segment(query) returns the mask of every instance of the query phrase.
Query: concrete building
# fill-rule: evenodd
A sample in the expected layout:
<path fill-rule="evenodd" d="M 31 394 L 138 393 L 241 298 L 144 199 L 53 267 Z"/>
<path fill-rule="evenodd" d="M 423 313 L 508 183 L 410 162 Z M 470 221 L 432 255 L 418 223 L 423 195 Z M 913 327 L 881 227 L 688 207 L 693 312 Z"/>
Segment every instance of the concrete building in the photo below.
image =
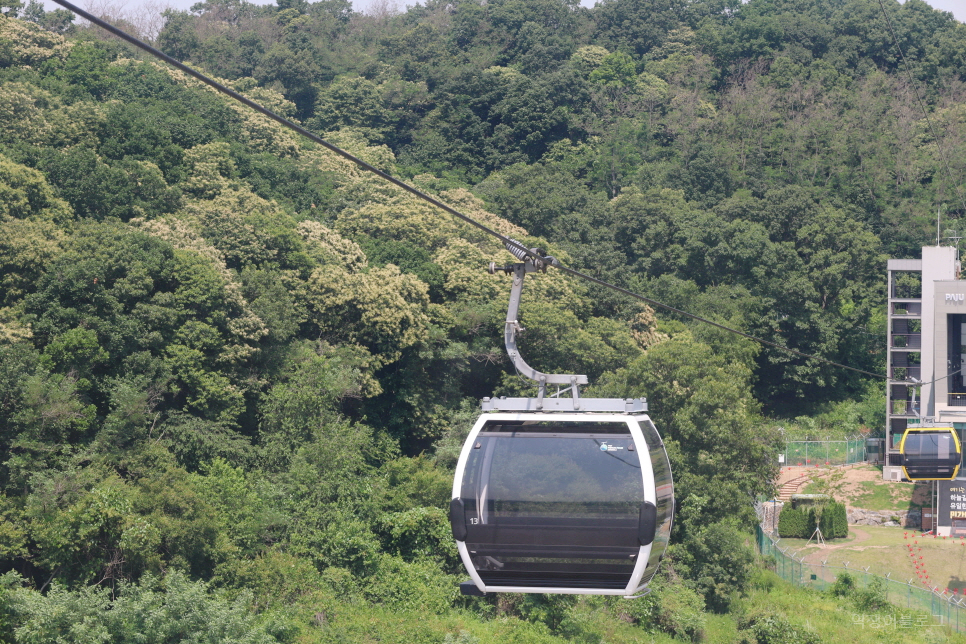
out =
<path fill-rule="evenodd" d="M 888 366 L 890 379 L 887 388 L 887 419 L 883 479 L 898 481 L 903 477 L 899 448 L 906 427 L 955 427 L 962 443 L 966 429 L 966 330 L 966 279 L 960 279 L 960 265 L 957 247 L 923 247 L 921 260 L 888 260 Z M 940 481 L 938 485 L 938 529 L 940 534 L 966 534 L 966 474 L 961 470 L 957 481 Z"/>

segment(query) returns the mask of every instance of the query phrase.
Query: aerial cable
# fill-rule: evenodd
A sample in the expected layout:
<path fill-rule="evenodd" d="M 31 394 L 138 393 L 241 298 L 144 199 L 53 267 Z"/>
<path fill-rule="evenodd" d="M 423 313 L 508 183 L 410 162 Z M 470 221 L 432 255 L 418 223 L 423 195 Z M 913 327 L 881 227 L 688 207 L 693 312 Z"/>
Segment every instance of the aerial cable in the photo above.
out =
<path fill-rule="evenodd" d="M 356 156 L 323 139 L 300 125 L 280 115 L 168 55 L 98 17 L 76 6 L 67 0 L 53 0 L 58 4 L 123 40 L 178 69 L 221 93 L 226 95 L 316 143 L 377 176 L 488 234 L 499 239 L 513 255 L 519 258 L 531 257 L 539 264 L 542 260 L 541 254 L 506 236 L 411 185 L 379 169 Z M 780 344 L 763 339 L 660 302 L 562 265 L 553 258 L 551 265 L 563 272 L 615 291 L 648 304 L 718 328 L 770 347 L 805 358 L 880 379 L 890 380 L 887 375 L 870 372 L 814 355 L 805 353 Z"/>
<path fill-rule="evenodd" d="M 883 0 L 878 0 L 882 12 L 892 37 L 895 47 L 904 66 L 908 80 L 914 91 L 919 105 L 927 124 L 929 130 L 936 144 L 939 155 L 950 181 L 951 186 L 963 207 L 963 212 L 966 213 L 966 201 L 951 170 L 948 160 L 939 138 L 930 118 L 917 84 L 912 76 L 909 64 L 901 48 L 891 19 L 884 5 Z M 937 238 L 939 233 L 937 222 Z"/>
<path fill-rule="evenodd" d="M 360 158 L 332 144 L 298 124 L 268 109 L 238 92 L 218 82 L 206 75 L 188 66 L 137 38 L 65 0 L 53 0 L 92 23 L 153 56 L 162 60 L 216 90 L 243 104 L 333 152 L 351 162 L 419 198 L 424 200 L 488 234 L 499 238 L 503 243 L 527 254 L 530 250 L 516 241 L 467 216 L 436 198 L 364 161 Z"/>
<path fill-rule="evenodd" d="M 608 288 L 643 302 L 718 328 L 759 343 L 768 346 L 811 360 L 817 360 L 824 363 L 866 375 L 878 378 L 888 379 L 887 375 L 870 372 L 824 358 L 799 351 L 786 346 L 757 337 L 697 315 L 676 308 L 591 276 L 563 266 L 557 266 L 558 269 L 564 272 Z"/>
<path fill-rule="evenodd" d="M 963 368 L 957 370 L 946 375 L 927 382 L 920 381 L 913 377 L 903 380 L 898 380 L 892 381 L 896 384 L 905 384 L 912 383 L 912 385 L 916 387 L 934 384 L 937 382 L 941 381 L 956 375 L 962 372 Z"/>

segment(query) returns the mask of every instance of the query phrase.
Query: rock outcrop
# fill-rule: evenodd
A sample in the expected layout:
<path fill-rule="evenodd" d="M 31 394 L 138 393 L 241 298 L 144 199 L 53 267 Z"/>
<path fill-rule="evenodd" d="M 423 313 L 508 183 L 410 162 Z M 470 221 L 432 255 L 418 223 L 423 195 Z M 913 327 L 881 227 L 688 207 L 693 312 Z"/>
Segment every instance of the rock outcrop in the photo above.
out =
<path fill-rule="evenodd" d="M 849 525 L 878 525 L 917 528 L 921 527 L 921 509 L 915 509 L 904 511 L 875 511 L 856 508 L 850 508 L 847 512 Z"/>

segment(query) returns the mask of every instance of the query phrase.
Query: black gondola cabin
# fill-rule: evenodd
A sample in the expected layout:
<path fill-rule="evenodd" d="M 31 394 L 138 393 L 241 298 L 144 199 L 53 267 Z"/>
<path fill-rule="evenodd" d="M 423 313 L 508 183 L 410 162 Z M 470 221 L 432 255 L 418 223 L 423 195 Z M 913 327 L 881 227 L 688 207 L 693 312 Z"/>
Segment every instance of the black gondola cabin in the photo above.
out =
<path fill-rule="evenodd" d="M 465 442 L 456 468 L 450 511 L 451 530 L 471 580 L 460 585 L 464 595 L 495 592 L 591 594 L 633 596 L 644 593 L 663 556 L 669 541 L 674 504 L 670 465 L 662 440 L 647 414 L 646 399 L 586 399 L 579 396 L 579 386 L 587 384 L 587 375 L 541 373 L 527 364 L 518 351 L 515 334 L 523 330 L 517 319 L 525 275 L 559 265 L 557 260 L 538 249 L 524 250 L 513 239 L 506 248 L 523 262 L 500 268 L 491 263 L 489 271 L 513 274 L 504 335 L 507 353 L 517 372 L 537 383 L 537 398 L 484 398 L 481 415 Z M 547 385 L 557 385 L 557 393 L 550 393 Z"/>
<path fill-rule="evenodd" d="M 668 544 L 673 513 L 673 486 L 669 462 L 660 436 L 646 414 L 533 413 L 489 413 L 479 419 L 465 443 L 456 469 L 450 518 L 460 554 L 478 592 L 520 592 L 594 594 L 632 596 L 641 592 L 654 574 Z"/>
<path fill-rule="evenodd" d="M 903 472 L 906 478 L 913 481 L 926 480 L 951 480 L 956 478 L 961 464 L 961 445 L 956 430 L 950 427 L 927 427 L 915 428 L 911 427 L 906 429 L 900 444 Z"/>

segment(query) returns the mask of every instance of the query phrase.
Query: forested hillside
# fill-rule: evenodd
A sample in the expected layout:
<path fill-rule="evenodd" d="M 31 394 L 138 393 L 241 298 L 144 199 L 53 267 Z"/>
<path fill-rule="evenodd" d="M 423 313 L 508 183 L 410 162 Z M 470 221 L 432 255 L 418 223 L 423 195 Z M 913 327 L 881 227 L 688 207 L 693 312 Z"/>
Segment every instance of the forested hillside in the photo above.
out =
<path fill-rule="evenodd" d="M 730 614 L 746 639 L 787 628 L 742 604 L 756 574 L 747 536 L 755 497 L 772 492 L 780 419 L 795 417 L 851 430 L 882 423 L 881 383 L 654 310 L 552 271 L 529 278 L 522 311 L 522 352 L 537 369 L 589 374 L 594 395 L 646 397 L 673 461 L 678 509 L 670 554 L 653 596 L 636 601 L 548 596 L 461 598 L 456 587 L 463 577 L 446 516 L 454 461 L 483 396 L 529 393 L 504 355 L 501 335 L 510 280 L 485 269 L 512 259 L 499 243 L 179 73 L 56 11 L 6 1 L 0 22 L 0 485 L 0 641 L 140 642 L 533 641 L 632 641 L 645 632 L 700 639 L 713 613 Z M 161 33 L 146 33 L 161 49 L 528 246 L 539 245 L 569 266 L 763 338 L 866 370 L 884 373 L 884 258 L 914 256 L 934 238 L 937 207 L 953 229 L 966 211 L 966 27 L 918 0 L 887 4 L 916 86 L 899 63 L 876 0 L 607 0 L 591 10 L 557 0 L 430 1 L 401 13 L 358 14 L 343 0 L 280 0 L 276 7 L 214 1 L 165 15 Z M 933 129 L 924 118 L 915 91 L 921 92 Z"/>

